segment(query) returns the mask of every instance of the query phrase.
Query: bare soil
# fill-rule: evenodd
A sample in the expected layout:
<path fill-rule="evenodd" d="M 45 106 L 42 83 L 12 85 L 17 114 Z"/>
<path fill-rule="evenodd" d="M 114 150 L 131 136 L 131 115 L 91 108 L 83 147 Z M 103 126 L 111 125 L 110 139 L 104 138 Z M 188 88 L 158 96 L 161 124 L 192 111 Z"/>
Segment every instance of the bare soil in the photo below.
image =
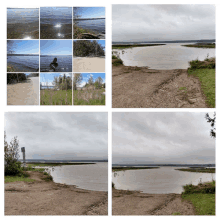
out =
<path fill-rule="evenodd" d="M 78 57 L 73 59 L 73 71 L 76 72 L 105 72 L 105 58 L 93 57 Z"/>
<path fill-rule="evenodd" d="M 80 189 L 73 186 L 62 184 L 58 184 L 51 181 L 47 182 L 41 178 L 45 177 L 42 173 L 29 171 L 31 179 L 35 179 L 36 181 L 28 183 L 26 182 L 21 182 L 5 183 L 5 215 L 107 215 L 108 211 L 107 192 L 97 191 L 92 191 Z"/>
<path fill-rule="evenodd" d="M 146 67 L 130 67 L 122 65 L 116 66 L 112 65 L 112 107 L 115 108 L 206 108 L 205 98 L 201 90 L 201 86 L 199 80 L 196 78 L 187 74 L 187 70 L 183 69 L 165 70 L 157 70 L 149 69 Z"/>
<path fill-rule="evenodd" d="M 23 82 L 14 84 L 8 84 L 7 87 L 7 104 L 10 105 L 39 105 L 39 77 L 32 77 Z"/>
<path fill-rule="evenodd" d="M 133 191 L 121 190 L 112 189 L 112 214 L 115 215 L 171 215 L 175 214 L 186 215 L 196 215 L 194 207 L 191 203 L 187 201 L 182 199 L 180 194 L 151 194 L 141 193 L 137 191 Z"/>

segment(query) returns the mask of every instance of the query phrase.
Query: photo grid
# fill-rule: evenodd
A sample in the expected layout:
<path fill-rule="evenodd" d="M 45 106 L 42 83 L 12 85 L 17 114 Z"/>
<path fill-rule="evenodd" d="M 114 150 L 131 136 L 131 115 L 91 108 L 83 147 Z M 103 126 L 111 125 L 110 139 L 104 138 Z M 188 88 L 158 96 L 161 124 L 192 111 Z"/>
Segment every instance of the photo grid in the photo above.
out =
<path fill-rule="evenodd" d="M 105 7 L 40 7 L 38 8 L 7 8 L 7 105 L 98 105 L 105 106 L 105 22 Z"/>
<path fill-rule="evenodd" d="M 142 218 L 166 218 L 182 216 L 197 216 L 216 217 L 218 213 L 218 197 L 216 192 L 217 167 L 216 104 L 216 97 L 217 15 L 217 5 L 205 4 L 177 4 L 123 3 L 114 1 L 100 6 L 65 6 L 17 7 L 7 7 L 7 63 L 6 104 L 4 110 L 4 216 L 65 216 L 81 218 L 101 215 L 105 218 L 126 219 L 131 216 Z M 110 94 L 106 94 L 106 85 Z"/>

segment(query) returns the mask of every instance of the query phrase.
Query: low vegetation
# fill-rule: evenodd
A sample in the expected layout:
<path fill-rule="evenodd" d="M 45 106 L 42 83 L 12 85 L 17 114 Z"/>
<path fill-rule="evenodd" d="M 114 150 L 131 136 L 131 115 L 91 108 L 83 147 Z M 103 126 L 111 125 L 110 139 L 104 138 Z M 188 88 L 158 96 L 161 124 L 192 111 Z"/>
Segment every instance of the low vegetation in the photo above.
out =
<path fill-rule="evenodd" d="M 204 61 L 194 60 L 190 62 L 190 68 L 188 68 L 188 74 L 197 77 L 201 83 L 201 88 L 206 98 L 206 102 L 208 106 L 208 107 L 215 108 L 215 58 L 208 58 L 208 55 L 207 57 Z"/>
<path fill-rule="evenodd" d="M 212 169 L 206 168 L 208 169 L 198 168 L 194 168 L 192 169 L 177 169 L 175 170 L 184 171 L 190 172 L 205 173 L 215 173 L 215 168 L 210 168 Z"/>
<path fill-rule="evenodd" d="M 33 182 L 36 180 L 32 179 L 28 178 L 29 177 L 21 176 L 22 177 L 18 176 L 5 176 L 5 181 L 4 179 L 5 183 L 14 182 L 22 181 L 25 182 Z"/>
<path fill-rule="evenodd" d="M 92 164 L 96 164 L 94 163 L 29 163 L 28 166 L 29 168 L 29 166 L 33 168 L 35 166 L 45 167 L 52 166 L 52 167 L 56 166 L 71 165 L 79 165 Z M 44 170 L 43 167 L 42 169 Z"/>
<path fill-rule="evenodd" d="M 55 90 L 45 89 L 40 91 L 40 104 L 43 105 L 72 105 L 72 90 Z"/>
<path fill-rule="evenodd" d="M 122 44 L 120 45 L 112 45 L 112 49 L 124 49 L 136 47 L 142 47 L 157 46 L 161 46 L 166 44 L 140 44 L 126 45 Z"/>
<path fill-rule="evenodd" d="M 188 47 L 203 48 L 215 48 L 215 43 L 210 43 L 204 44 L 202 43 L 198 43 L 196 44 L 182 45 L 183 46 Z"/>
<path fill-rule="evenodd" d="M 156 169 L 160 167 L 113 167 L 112 170 L 113 172 L 120 171 L 133 170 L 148 169 Z"/>
<path fill-rule="evenodd" d="M 182 198 L 191 202 L 194 206 L 196 210 L 196 214 L 201 215 L 215 215 L 215 181 L 211 181 L 213 182 L 205 183 L 201 183 L 196 186 L 191 184 L 184 186 L 184 191 L 182 194 Z"/>
<path fill-rule="evenodd" d="M 123 61 L 119 58 L 114 55 L 112 55 L 112 65 L 115 66 L 123 65 Z"/>
<path fill-rule="evenodd" d="M 105 89 L 99 89 L 97 90 L 74 90 L 73 97 L 74 101 L 73 102 L 74 105 L 105 105 L 105 93 L 104 95 Z"/>

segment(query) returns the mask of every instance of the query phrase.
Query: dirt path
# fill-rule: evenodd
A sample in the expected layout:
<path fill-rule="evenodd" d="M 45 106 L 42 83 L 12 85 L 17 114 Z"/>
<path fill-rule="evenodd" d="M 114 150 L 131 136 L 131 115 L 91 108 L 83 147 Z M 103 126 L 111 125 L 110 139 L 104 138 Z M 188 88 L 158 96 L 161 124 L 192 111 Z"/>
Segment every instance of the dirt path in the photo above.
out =
<path fill-rule="evenodd" d="M 146 67 L 128 67 L 122 65 L 118 66 L 112 66 L 112 107 L 115 108 L 182 108 L 180 107 L 189 108 L 206 108 L 205 99 L 202 93 L 200 84 L 199 80 L 187 74 L 187 70 L 180 69 L 174 70 L 153 70 Z"/>
<path fill-rule="evenodd" d="M 23 182 L 5 183 L 5 215 L 107 215 L 107 192 L 83 190 L 75 187 L 62 184 L 58 184 L 51 181 L 47 182 L 41 179 L 44 175 L 42 173 L 34 172 L 30 172 L 31 174 L 30 178 L 37 180 L 30 183 Z"/>
<path fill-rule="evenodd" d="M 85 57 L 81 57 L 77 58 L 74 58 L 73 61 L 73 71 L 76 72 L 105 72 L 105 58 L 91 57 L 92 58 L 88 57 L 84 58 Z"/>
<path fill-rule="evenodd" d="M 195 211 L 193 205 L 186 201 L 182 201 L 180 194 L 151 194 L 141 193 L 136 191 L 132 191 L 120 190 L 113 189 L 112 204 L 112 214 L 115 215 L 170 215 L 178 213 L 182 215 L 195 215 Z"/>
<path fill-rule="evenodd" d="M 10 105 L 38 105 L 39 103 L 39 77 L 32 77 L 25 81 L 25 82 L 13 84 L 8 84 L 7 87 L 7 104 Z"/>

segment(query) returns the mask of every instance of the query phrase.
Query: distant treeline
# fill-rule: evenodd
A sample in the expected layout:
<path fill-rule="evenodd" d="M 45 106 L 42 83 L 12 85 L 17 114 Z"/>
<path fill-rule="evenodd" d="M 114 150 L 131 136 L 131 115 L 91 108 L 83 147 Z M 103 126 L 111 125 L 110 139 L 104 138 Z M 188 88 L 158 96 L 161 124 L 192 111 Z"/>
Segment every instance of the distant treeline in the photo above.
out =
<path fill-rule="evenodd" d="M 39 73 L 32 73 L 28 75 L 26 76 L 28 77 L 39 77 Z"/>
<path fill-rule="evenodd" d="M 74 41 L 73 48 L 73 54 L 74 56 L 85 57 L 90 56 L 88 57 L 104 56 L 105 54 L 104 50 L 101 44 L 94 40 L 95 41 L 84 41 L 80 40 L 78 41 Z"/>
<path fill-rule="evenodd" d="M 10 73 L 8 74 L 7 75 L 7 84 L 17 83 L 23 81 L 27 79 L 27 78 L 26 74 L 22 73 Z"/>

